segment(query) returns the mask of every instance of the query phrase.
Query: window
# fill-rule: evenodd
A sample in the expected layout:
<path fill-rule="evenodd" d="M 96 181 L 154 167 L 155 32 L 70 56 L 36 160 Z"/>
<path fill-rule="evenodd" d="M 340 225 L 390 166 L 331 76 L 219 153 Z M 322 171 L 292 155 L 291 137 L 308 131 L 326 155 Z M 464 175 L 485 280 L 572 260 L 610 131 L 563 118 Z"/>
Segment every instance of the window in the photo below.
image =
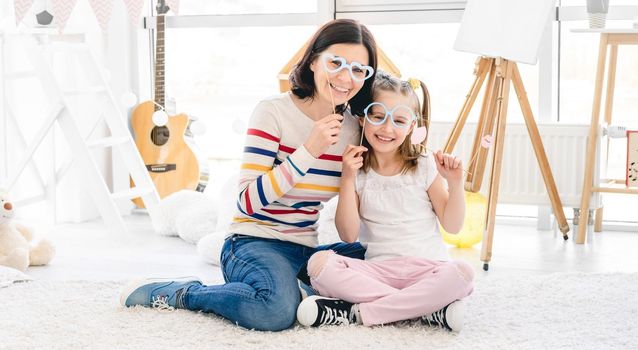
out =
<path fill-rule="evenodd" d="M 348 12 L 395 11 L 408 11 L 431 10 L 463 9 L 466 1 L 460 0 L 406 0 L 398 1 L 376 0 L 336 0 L 337 12 Z"/>
<path fill-rule="evenodd" d="M 588 0 L 560 0 L 560 6 L 586 6 L 586 1 Z M 636 5 L 636 1 L 634 0 L 609 0 L 609 5 L 610 7 L 614 6 L 629 5 Z"/>
<path fill-rule="evenodd" d="M 167 89 L 169 96 L 176 99 L 177 111 L 197 116 L 208 125 L 207 133 L 197 138 L 199 146 L 210 158 L 237 158 L 241 156 L 245 125 L 254 107 L 261 99 L 279 92 L 277 73 L 321 24 L 332 18 L 354 18 L 366 24 L 374 34 L 378 44 L 406 78 L 415 77 L 424 81 L 431 91 L 433 121 L 455 121 L 474 80 L 473 70 L 477 55 L 454 51 L 453 46 L 465 1 L 439 0 L 407 0 L 399 2 L 376 0 L 296 1 L 219 0 L 210 1 L 181 0 L 180 16 L 169 17 L 166 35 L 167 54 Z M 540 65 L 518 64 L 532 109 L 537 120 L 589 124 L 592 109 L 587 96 L 592 96 L 598 41 L 593 34 L 572 33 L 571 28 L 587 27 L 585 0 L 560 0 L 559 20 L 547 34 L 539 53 Z M 636 97 L 635 92 L 638 88 L 638 67 L 636 53 L 620 54 L 619 69 L 629 73 L 617 77 L 614 111 L 615 121 L 635 120 Z M 635 0 L 612 0 L 608 23 L 630 28 L 630 19 L 638 14 Z M 629 209 L 627 201 L 636 199 L 623 195 L 621 200 L 606 201 L 605 219 L 630 221 L 636 217 L 627 211 L 611 209 L 617 202 Z M 508 123 L 524 123 L 515 91 L 511 87 L 508 114 Z M 525 216 L 536 216 L 534 207 L 499 207 L 499 214 Z M 624 166 L 624 151 L 612 143 L 611 170 L 620 171 Z M 477 121 L 483 95 L 482 91 L 470 114 L 470 121 Z"/>
<path fill-rule="evenodd" d="M 178 112 L 196 116 L 206 124 L 208 132 L 196 138 L 199 147 L 210 157 L 232 158 L 241 156 L 246 124 L 256 104 L 265 97 L 279 93 L 278 73 L 284 65 L 316 30 L 316 26 L 276 27 L 190 28 L 166 31 L 166 84 L 168 96 L 175 98 Z"/>
<path fill-rule="evenodd" d="M 174 15 L 167 17 L 166 44 L 166 84 L 167 98 L 175 100 L 177 112 L 195 116 L 207 126 L 207 133 L 196 137 L 197 146 L 207 158 L 237 159 L 241 157 L 246 124 L 256 104 L 267 96 L 279 93 L 278 73 L 312 34 L 320 23 L 332 18 L 334 11 L 334 3 L 316 0 L 275 0 L 269 1 L 247 0 L 215 0 L 209 1 L 181 0 L 178 17 Z M 146 49 L 140 44 L 140 50 Z M 152 19 L 147 23 L 155 23 Z"/>
<path fill-rule="evenodd" d="M 436 23 L 434 24 L 381 25 L 369 25 L 370 30 L 374 33 L 377 43 L 400 70 L 404 78 L 415 77 L 424 81 L 430 90 L 432 105 L 432 119 L 439 121 L 455 121 L 475 78 L 473 71 L 477 55 L 455 51 L 452 47 L 459 27 L 459 23 Z M 538 67 L 519 63 L 519 67 L 533 110 L 538 104 Z M 508 122 L 524 122 L 514 90 L 510 90 L 510 107 L 508 111 Z M 478 120 L 478 116 L 481 106 L 482 92 L 480 98 L 474 105 L 469 120 Z"/>
<path fill-rule="evenodd" d="M 179 11 L 179 15 L 224 15 L 253 14 L 301 13 L 312 13 L 317 12 L 317 0 L 278 0 L 274 1 L 252 0 L 209 0 L 205 1 L 197 0 L 181 0 Z"/>

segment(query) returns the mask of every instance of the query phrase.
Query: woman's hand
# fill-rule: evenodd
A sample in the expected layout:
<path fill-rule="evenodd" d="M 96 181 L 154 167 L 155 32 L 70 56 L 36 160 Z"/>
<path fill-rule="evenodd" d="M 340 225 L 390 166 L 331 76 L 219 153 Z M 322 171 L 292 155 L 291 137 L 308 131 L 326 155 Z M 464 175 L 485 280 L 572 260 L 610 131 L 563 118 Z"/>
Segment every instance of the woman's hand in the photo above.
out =
<path fill-rule="evenodd" d="M 462 165 L 461 159 L 450 154 L 446 154 L 439 150 L 435 155 L 435 158 L 438 172 L 448 183 L 450 185 L 457 183 L 461 183 L 463 174 Z"/>
<path fill-rule="evenodd" d="M 342 161 L 342 176 L 341 174 L 342 181 L 349 181 L 353 180 L 356 176 L 357 171 L 363 166 L 363 158 L 362 154 L 367 151 L 367 148 L 363 146 L 348 145 L 345 150 L 343 154 Z"/>
<path fill-rule="evenodd" d="M 331 114 L 315 122 L 310 135 L 304 144 L 304 146 L 313 157 L 317 158 L 325 153 L 330 146 L 337 143 L 339 134 L 341 127 L 341 121 L 344 117 L 338 114 Z"/>

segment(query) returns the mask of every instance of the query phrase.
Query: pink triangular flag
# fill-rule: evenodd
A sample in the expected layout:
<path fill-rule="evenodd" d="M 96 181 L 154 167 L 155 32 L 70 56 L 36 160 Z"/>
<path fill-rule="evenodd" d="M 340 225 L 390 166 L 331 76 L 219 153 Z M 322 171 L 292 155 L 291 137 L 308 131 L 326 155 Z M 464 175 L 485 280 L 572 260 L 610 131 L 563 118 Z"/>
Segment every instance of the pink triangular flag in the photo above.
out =
<path fill-rule="evenodd" d="M 32 5 L 34 1 L 35 0 L 14 0 L 14 7 L 15 17 L 16 27 L 21 21 L 26 13 Z"/>
<path fill-rule="evenodd" d="M 427 135 L 427 131 L 426 127 L 418 127 L 413 130 L 411 137 L 411 143 L 414 144 L 419 144 L 424 141 Z"/>
<path fill-rule="evenodd" d="M 123 0 L 125 5 L 127 9 L 128 15 L 131 22 L 135 27 L 139 26 L 139 19 L 141 12 L 143 6 L 144 0 Z"/>
<path fill-rule="evenodd" d="M 169 7 L 172 12 L 176 15 L 180 14 L 179 13 L 180 0 L 166 0 L 166 3 Z"/>
<path fill-rule="evenodd" d="M 59 33 L 62 33 L 70 16 L 72 11 L 76 4 L 76 0 L 52 0 L 52 8 L 53 12 L 54 20 L 58 28 Z"/>
<path fill-rule="evenodd" d="M 113 4 L 113 0 L 88 0 L 91 6 L 101 28 L 103 32 L 106 32 L 108 28 L 108 24 L 110 20 L 112 12 Z"/>

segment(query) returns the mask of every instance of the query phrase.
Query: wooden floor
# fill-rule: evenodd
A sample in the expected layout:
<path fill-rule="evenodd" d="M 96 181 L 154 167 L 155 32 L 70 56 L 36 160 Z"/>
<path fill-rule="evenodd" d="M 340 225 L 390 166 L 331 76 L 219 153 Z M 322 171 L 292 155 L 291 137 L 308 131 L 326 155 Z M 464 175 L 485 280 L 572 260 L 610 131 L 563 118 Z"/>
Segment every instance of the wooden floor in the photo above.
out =
<path fill-rule="evenodd" d="M 124 235 L 113 235 L 98 221 L 79 224 L 66 224 L 51 228 L 40 224 L 36 229 L 53 241 L 58 253 L 49 266 L 29 268 L 27 273 L 37 280 L 106 280 L 119 281 L 142 277 L 168 277 L 197 276 L 206 282 L 222 281 L 219 267 L 202 262 L 197 255 L 195 246 L 175 237 L 158 236 L 151 231 L 148 217 L 140 214 L 126 217 L 131 232 Z M 575 271 L 586 272 L 638 272 L 638 233 L 613 231 L 592 234 L 585 245 L 575 244 L 571 238 L 572 230 L 568 241 L 564 241 L 558 232 L 538 231 L 532 226 L 496 225 L 493 254 L 489 272 L 483 272 L 480 257 L 480 243 L 474 249 L 463 249 L 449 248 L 453 257 L 467 261 L 475 267 L 478 278 L 508 274 L 521 274 L 525 275 Z"/>

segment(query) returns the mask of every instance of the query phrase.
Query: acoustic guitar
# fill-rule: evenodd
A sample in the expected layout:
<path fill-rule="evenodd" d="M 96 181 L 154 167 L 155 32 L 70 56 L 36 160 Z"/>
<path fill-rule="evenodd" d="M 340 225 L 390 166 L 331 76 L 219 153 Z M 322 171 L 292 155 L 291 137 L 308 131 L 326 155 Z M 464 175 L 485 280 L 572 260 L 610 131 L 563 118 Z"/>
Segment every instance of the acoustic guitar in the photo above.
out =
<path fill-rule="evenodd" d="M 165 76 L 164 72 L 165 58 L 164 42 L 165 14 L 169 9 L 164 0 L 159 0 L 157 6 L 157 22 L 156 29 L 154 101 L 146 101 L 136 106 L 132 113 L 131 123 L 135 136 L 136 145 L 156 187 L 161 199 L 170 194 L 183 189 L 197 190 L 201 188 L 200 182 L 200 169 L 197 157 L 184 140 L 184 135 L 189 125 L 189 117 L 185 114 L 180 114 L 169 116 L 167 124 L 163 126 L 156 126 L 152 119 L 153 113 L 165 105 Z M 136 198 L 132 201 L 139 207 L 143 209 L 144 205 L 141 198 Z"/>

